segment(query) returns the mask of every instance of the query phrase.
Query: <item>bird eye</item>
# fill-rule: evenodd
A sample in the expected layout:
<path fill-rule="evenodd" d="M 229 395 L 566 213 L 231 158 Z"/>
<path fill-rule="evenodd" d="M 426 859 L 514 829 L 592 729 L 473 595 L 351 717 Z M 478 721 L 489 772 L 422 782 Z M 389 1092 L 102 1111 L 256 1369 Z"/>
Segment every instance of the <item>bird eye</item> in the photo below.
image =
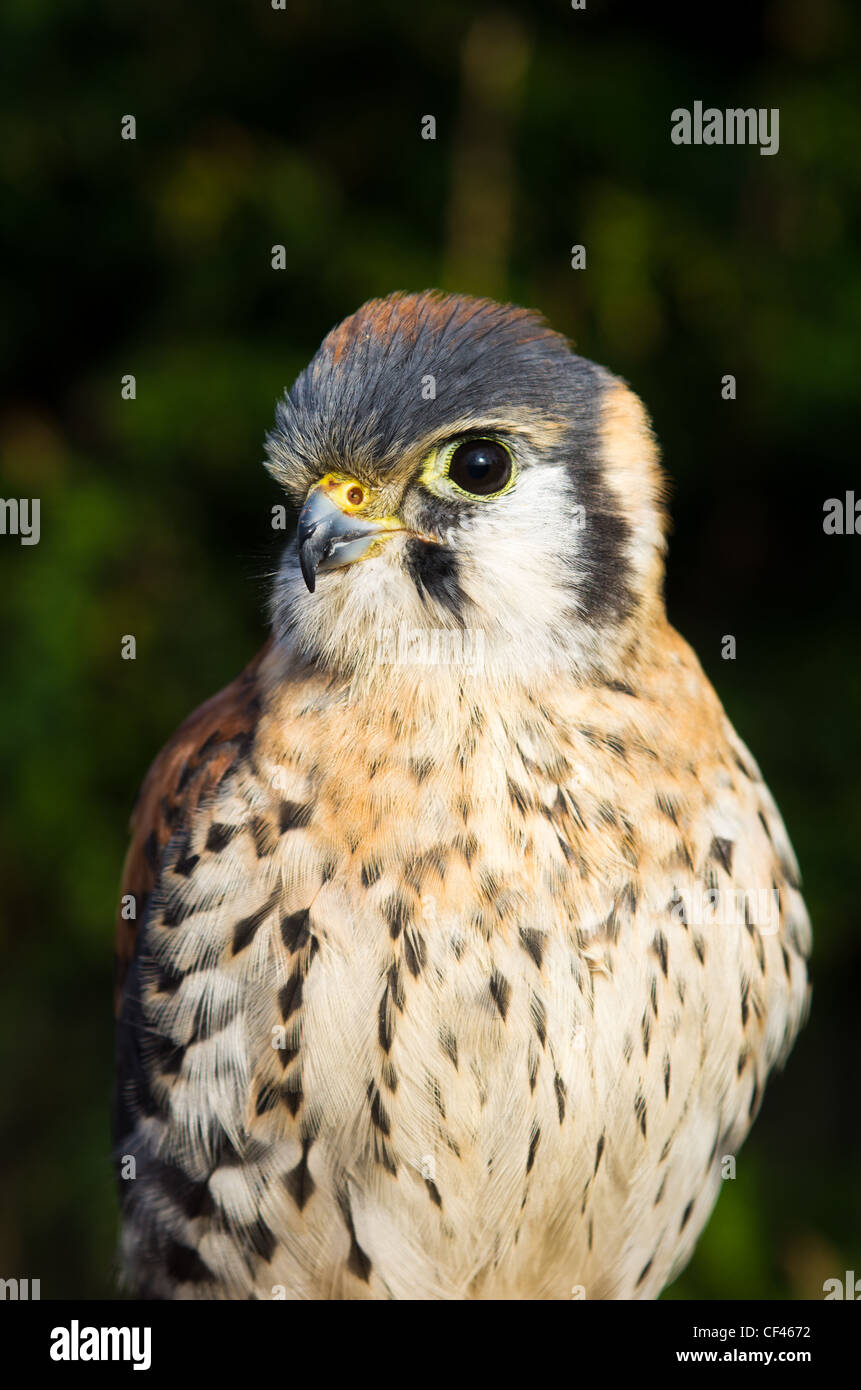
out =
<path fill-rule="evenodd" d="M 466 440 L 455 447 L 449 459 L 447 476 L 463 491 L 472 495 L 485 497 L 501 492 L 511 479 L 513 468 L 512 459 L 508 449 L 498 440 L 478 438 Z"/>

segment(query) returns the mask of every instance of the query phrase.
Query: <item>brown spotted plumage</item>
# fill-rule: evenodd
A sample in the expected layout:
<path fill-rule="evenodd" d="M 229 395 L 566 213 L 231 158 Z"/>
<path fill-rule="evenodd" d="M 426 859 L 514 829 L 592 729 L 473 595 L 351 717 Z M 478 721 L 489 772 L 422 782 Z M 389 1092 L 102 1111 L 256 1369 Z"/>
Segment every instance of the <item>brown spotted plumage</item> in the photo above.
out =
<path fill-rule="evenodd" d="M 484 301 L 422 294 L 374 302 L 336 329 L 281 405 L 269 446 L 270 470 L 302 513 L 274 588 L 272 640 L 238 680 L 189 719 L 152 767 L 138 804 L 122 893 L 135 895 L 138 922 L 120 921 L 117 1163 L 134 1156 L 134 1180 L 121 1180 L 124 1280 L 139 1295 L 184 1298 L 653 1298 L 687 1259 L 719 1193 L 722 1159 L 737 1151 L 758 1109 L 769 1072 L 784 1060 L 806 1011 L 809 931 L 792 850 L 773 800 L 691 651 L 665 620 L 662 593 L 665 522 L 655 445 L 642 406 L 622 382 L 577 356 L 535 316 Z"/>
<path fill-rule="evenodd" d="M 144 918 L 150 894 L 157 880 L 162 852 L 178 822 L 190 820 L 198 806 L 233 768 L 254 728 L 259 707 L 256 679 L 257 668 L 269 644 L 228 687 L 201 706 L 184 722 L 148 772 L 132 816 L 132 838 L 123 871 L 122 893 L 133 900 L 124 911 L 122 903 L 116 921 L 115 957 L 116 971 L 116 1009 L 120 1008 L 127 969 L 134 953 L 136 925 Z M 219 826 L 213 826 L 209 839 L 217 843 Z"/>

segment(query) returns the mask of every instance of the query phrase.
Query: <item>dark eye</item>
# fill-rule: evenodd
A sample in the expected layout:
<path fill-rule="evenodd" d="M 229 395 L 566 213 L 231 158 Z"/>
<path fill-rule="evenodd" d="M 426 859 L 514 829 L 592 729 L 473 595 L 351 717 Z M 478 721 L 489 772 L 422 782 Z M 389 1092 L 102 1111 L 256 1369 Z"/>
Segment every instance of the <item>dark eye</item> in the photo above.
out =
<path fill-rule="evenodd" d="M 448 475 L 454 483 L 464 491 L 477 496 L 485 496 L 502 491 L 512 476 L 512 460 L 507 448 L 499 442 L 491 439 L 470 439 L 457 446 L 451 456 L 448 469 Z"/>

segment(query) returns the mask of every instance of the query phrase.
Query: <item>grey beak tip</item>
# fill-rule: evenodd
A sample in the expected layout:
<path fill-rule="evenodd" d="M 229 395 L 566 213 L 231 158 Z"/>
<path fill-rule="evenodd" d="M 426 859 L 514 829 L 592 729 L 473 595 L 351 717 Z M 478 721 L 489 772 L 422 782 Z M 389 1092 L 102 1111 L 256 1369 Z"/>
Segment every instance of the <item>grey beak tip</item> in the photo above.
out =
<path fill-rule="evenodd" d="M 299 546 L 299 556 L 300 566 L 303 578 L 309 593 L 314 593 L 316 584 L 314 568 L 306 551 L 304 546 Z"/>
<path fill-rule="evenodd" d="M 345 514 L 322 490 L 312 489 L 300 513 L 297 531 L 298 557 L 303 578 L 309 592 L 315 593 L 316 573 L 348 564 L 360 557 L 368 542 L 386 529 L 381 523 Z"/>

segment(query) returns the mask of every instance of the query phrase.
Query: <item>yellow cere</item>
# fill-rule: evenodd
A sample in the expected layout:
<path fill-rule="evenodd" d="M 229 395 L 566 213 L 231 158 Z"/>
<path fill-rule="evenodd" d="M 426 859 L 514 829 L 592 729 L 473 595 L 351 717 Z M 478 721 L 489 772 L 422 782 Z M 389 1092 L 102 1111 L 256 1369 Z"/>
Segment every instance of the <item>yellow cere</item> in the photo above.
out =
<path fill-rule="evenodd" d="M 347 476 L 330 473 L 323 477 L 318 485 L 319 489 L 324 490 L 338 508 L 347 515 L 356 514 L 364 509 L 370 495 L 366 487 L 355 479 Z"/>

